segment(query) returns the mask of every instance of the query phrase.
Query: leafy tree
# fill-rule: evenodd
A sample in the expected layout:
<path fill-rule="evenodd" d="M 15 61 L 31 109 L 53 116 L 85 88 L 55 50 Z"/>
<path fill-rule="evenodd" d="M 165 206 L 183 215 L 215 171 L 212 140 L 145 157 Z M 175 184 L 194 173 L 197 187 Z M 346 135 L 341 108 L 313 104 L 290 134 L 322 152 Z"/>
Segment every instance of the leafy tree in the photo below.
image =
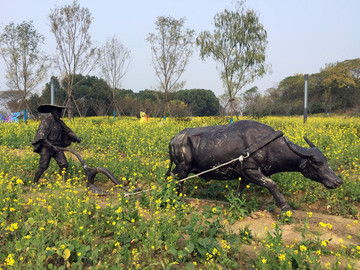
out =
<path fill-rule="evenodd" d="M 112 39 L 108 40 L 105 44 L 101 49 L 101 56 L 100 60 L 101 70 L 104 77 L 107 82 L 110 86 L 112 90 L 112 105 L 115 112 L 119 110 L 116 101 L 116 89 L 120 88 L 122 79 L 125 75 L 127 71 L 129 65 L 130 59 L 130 51 L 119 41 L 117 37 L 113 37 Z"/>
<path fill-rule="evenodd" d="M 49 82 L 45 84 L 45 87 L 41 95 L 41 103 L 50 103 L 51 97 L 51 80 L 53 81 L 55 90 L 55 100 L 57 104 L 65 104 L 66 100 L 66 91 L 62 86 L 59 81 L 57 77 L 53 76 L 52 77 Z"/>
<path fill-rule="evenodd" d="M 116 89 L 115 93 L 116 95 L 116 99 L 120 99 L 126 97 L 130 97 L 135 98 L 136 95 L 132 90 L 128 89 Z"/>
<path fill-rule="evenodd" d="M 194 42 L 194 31 L 189 29 L 184 29 L 184 18 L 178 19 L 170 17 L 164 17 L 162 16 L 157 18 L 155 23 L 157 32 L 148 34 L 147 41 L 150 43 L 153 61 L 153 66 L 160 85 L 159 89 L 164 92 L 165 96 L 164 113 L 165 114 L 169 99 L 169 93 L 177 90 L 184 86 L 184 82 L 179 81 L 181 76 L 185 70 L 191 55 Z"/>
<path fill-rule="evenodd" d="M 139 111 L 143 111 L 147 113 L 149 115 L 158 117 L 161 116 L 162 106 L 162 100 L 164 100 L 164 95 L 162 92 L 153 90 L 143 90 L 136 93 L 136 97 L 138 101 L 139 107 Z"/>
<path fill-rule="evenodd" d="M 244 114 L 257 115 L 261 115 L 261 113 L 259 110 L 258 106 L 260 102 L 261 96 L 259 92 L 258 91 L 258 87 L 255 86 L 245 91 L 242 96 L 242 105 L 244 109 Z"/>
<path fill-rule="evenodd" d="M 346 108 L 353 107 L 360 104 L 359 100 L 360 98 L 360 58 L 356 59 L 344 61 L 340 63 L 336 63 L 327 65 L 320 73 L 321 80 L 319 85 L 323 90 L 323 102 L 325 106 L 324 110 L 328 113 L 331 112 L 335 109 L 339 110 L 340 109 L 345 110 Z"/>
<path fill-rule="evenodd" d="M 278 92 L 280 93 L 278 102 L 281 104 L 281 111 L 278 111 L 277 114 L 289 115 L 296 114 L 300 114 L 303 112 L 304 88 L 304 74 L 295 74 L 297 75 L 287 77 L 280 82 L 278 88 Z"/>
<path fill-rule="evenodd" d="M 265 51 L 267 43 L 267 34 L 256 13 L 252 10 L 246 9 L 240 4 L 238 8 L 234 11 L 225 9 L 224 11 L 215 15 L 214 20 L 215 29 L 212 34 L 208 31 L 201 32 L 196 41 L 198 46 L 200 46 L 200 56 L 204 59 L 207 57 L 211 57 L 220 64 L 221 76 L 225 89 L 225 94 L 232 113 L 239 113 L 236 108 L 238 101 L 237 94 L 248 84 L 254 81 L 254 79 L 262 76 L 266 73 L 265 58 Z"/>
<path fill-rule="evenodd" d="M 136 95 L 132 90 L 128 89 L 116 89 L 115 94 L 116 104 L 117 102 L 119 113 L 120 111 L 122 115 L 132 116 L 130 115 L 135 115 L 138 110 L 137 107 L 138 107 L 137 102 Z"/>
<path fill-rule="evenodd" d="M 49 16 L 51 26 L 51 30 L 55 37 L 57 45 L 58 54 L 56 60 L 57 65 L 60 71 L 63 75 L 63 78 L 67 80 L 66 86 L 67 98 L 66 103 L 68 115 L 71 118 L 73 114 L 73 104 L 77 105 L 74 98 L 73 87 L 75 74 L 85 73 L 93 68 L 95 63 L 98 59 L 98 51 L 92 45 L 89 29 L 92 22 L 92 17 L 88 8 L 81 8 L 77 1 L 75 1 L 70 5 L 66 5 L 60 8 L 56 8 L 52 10 Z M 77 107 L 79 115 L 81 113 Z"/>
<path fill-rule="evenodd" d="M 215 95 L 211 90 L 199 89 L 193 89 L 189 90 L 182 90 L 175 93 L 174 98 L 175 99 L 182 101 L 189 105 L 193 116 L 211 116 L 219 114 L 219 101 Z"/>
<path fill-rule="evenodd" d="M 107 105 L 111 104 L 111 100 L 112 94 L 111 87 L 102 79 L 95 76 L 85 76 L 78 74 L 74 76 L 73 84 L 74 98 L 79 107 L 80 115 L 90 116 L 101 115 L 105 115 L 109 114 L 111 108 Z M 66 84 L 70 81 L 64 78 L 62 82 L 63 88 L 68 89 Z"/>
<path fill-rule="evenodd" d="M 29 98 L 28 100 L 29 106 L 31 109 L 33 116 L 38 117 L 39 115 L 37 109 L 40 104 L 49 103 L 50 103 L 51 99 L 51 81 L 53 81 L 55 88 L 55 100 L 57 104 L 64 104 L 66 100 L 66 92 L 64 88 L 61 85 L 57 77 L 53 76 L 52 76 L 49 82 L 46 83 L 40 95 L 36 93 L 32 94 Z"/>
<path fill-rule="evenodd" d="M 191 112 L 189 106 L 185 102 L 178 100 L 172 100 L 168 103 L 170 103 L 170 114 L 175 117 L 187 117 L 191 115 Z"/>
<path fill-rule="evenodd" d="M 158 91 L 150 90 L 141 90 L 143 91 L 139 91 L 136 95 L 138 99 L 143 100 L 159 101 L 162 97 L 162 93 Z"/>
<path fill-rule="evenodd" d="M 32 92 L 46 76 L 46 72 L 49 66 L 48 63 L 48 58 L 40 51 L 40 47 L 44 40 L 44 37 L 36 31 L 32 22 L 27 22 L 25 21 L 17 25 L 11 23 L 5 26 L 0 38 L 0 53 L 6 65 L 6 81 L 11 93 L 16 94 L 12 96 L 13 110 L 18 111 L 24 109 L 30 109 L 27 100 Z"/>
<path fill-rule="evenodd" d="M 360 59 L 353 59 L 341 62 L 329 64 L 318 73 L 310 74 L 308 82 L 309 106 L 309 112 L 314 113 L 321 113 L 342 112 L 351 111 L 355 113 L 359 113 L 360 103 Z M 264 95 L 253 95 L 251 91 L 244 94 L 243 98 L 247 100 L 245 108 L 245 113 L 249 114 L 259 114 L 261 115 L 268 114 L 291 115 L 303 113 L 304 85 L 304 74 L 297 74 L 285 78 L 279 83 L 278 87 L 267 90 Z"/>

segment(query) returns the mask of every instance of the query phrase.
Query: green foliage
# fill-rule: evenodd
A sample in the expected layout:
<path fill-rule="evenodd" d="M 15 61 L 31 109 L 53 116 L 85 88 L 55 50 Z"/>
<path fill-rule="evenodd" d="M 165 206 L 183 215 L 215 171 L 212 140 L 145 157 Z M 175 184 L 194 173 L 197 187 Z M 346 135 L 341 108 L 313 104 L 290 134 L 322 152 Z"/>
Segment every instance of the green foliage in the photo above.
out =
<path fill-rule="evenodd" d="M 160 92 L 152 90 L 143 90 L 136 93 L 136 97 L 140 100 L 146 100 L 157 101 L 162 99 L 163 94 Z"/>
<path fill-rule="evenodd" d="M 358 58 L 328 65 L 318 73 L 311 74 L 308 81 L 309 109 L 309 113 L 323 113 L 344 112 L 348 111 L 358 115 L 360 104 L 360 59 Z M 243 98 L 247 100 L 245 110 L 245 114 L 262 115 L 294 115 L 303 113 L 304 85 L 304 74 L 297 74 L 285 78 L 280 82 L 277 88 L 268 89 L 264 95 L 248 95 Z"/>
<path fill-rule="evenodd" d="M 174 94 L 174 99 L 177 99 L 183 101 L 190 106 L 193 116 L 211 116 L 219 114 L 219 101 L 211 90 L 197 89 L 193 89 L 189 90 L 183 90 L 179 91 Z"/>

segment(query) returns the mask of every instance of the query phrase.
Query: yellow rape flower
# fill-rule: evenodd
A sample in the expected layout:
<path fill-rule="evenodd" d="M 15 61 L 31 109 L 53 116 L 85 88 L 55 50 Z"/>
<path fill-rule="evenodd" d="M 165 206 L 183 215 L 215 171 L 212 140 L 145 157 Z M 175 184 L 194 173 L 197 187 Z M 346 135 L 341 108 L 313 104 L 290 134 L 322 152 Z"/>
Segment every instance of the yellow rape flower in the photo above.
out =
<path fill-rule="evenodd" d="M 285 261 L 286 259 L 286 255 L 284 254 L 280 254 L 278 257 L 280 261 Z"/>
<path fill-rule="evenodd" d="M 25 183 L 20 179 L 17 179 L 16 182 L 16 184 L 21 184 L 21 185 Z"/>
<path fill-rule="evenodd" d="M 4 264 L 8 266 L 13 266 L 15 262 L 14 257 L 14 255 L 10 253 L 5 260 L 5 263 Z"/>
<path fill-rule="evenodd" d="M 320 222 L 319 223 L 320 226 L 325 228 L 332 229 L 332 224 L 328 223 Z"/>
<path fill-rule="evenodd" d="M 63 258 L 66 260 L 68 260 L 71 254 L 71 251 L 69 249 L 65 249 L 63 253 Z"/>
<path fill-rule="evenodd" d="M 13 223 L 5 229 L 8 231 L 11 231 L 12 232 L 18 229 L 18 223 Z"/>

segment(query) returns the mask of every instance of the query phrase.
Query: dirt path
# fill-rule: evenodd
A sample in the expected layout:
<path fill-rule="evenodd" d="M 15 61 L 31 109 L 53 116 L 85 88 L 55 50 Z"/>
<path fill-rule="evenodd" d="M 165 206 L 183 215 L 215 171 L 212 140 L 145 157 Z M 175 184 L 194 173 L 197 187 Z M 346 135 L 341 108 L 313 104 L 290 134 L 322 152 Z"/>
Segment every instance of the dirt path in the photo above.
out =
<path fill-rule="evenodd" d="M 337 216 L 327 215 L 319 213 L 312 213 L 312 217 L 309 217 L 307 212 L 297 210 L 293 212 L 293 221 L 289 224 L 280 225 L 283 231 L 283 238 L 286 244 L 296 243 L 302 239 L 302 234 L 301 232 L 307 222 L 308 225 L 306 235 L 307 239 L 319 236 L 323 239 L 332 240 L 328 242 L 330 248 L 334 247 L 335 248 L 343 244 L 348 245 L 350 244 L 355 245 L 359 244 L 358 236 L 360 232 L 360 222 L 357 220 L 349 219 Z M 277 217 L 266 211 L 254 212 L 251 216 L 250 216 L 238 221 L 231 225 L 227 225 L 227 229 L 232 232 L 236 233 L 247 227 L 251 230 L 257 239 L 264 239 L 268 232 L 274 232 L 273 225 L 277 220 Z"/>
<path fill-rule="evenodd" d="M 308 212 L 297 210 L 293 212 L 291 224 L 279 224 L 282 231 L 282 238 L 285 245 L 295 244 L 303 239 L 312 240 L 319 239 L 328 241 L 328 248 L 332 251 L 340 250 L 344 246 L 355 245 L 360 245 L 360 221 L 356 219 L 352 219 L 336 216 L 313 212 Z M 255 241 L 259 242 L 267 237 L 268 232 L 274 232 L 273 225 L 279 221 L 279 212 L 275 213 L 271 213 L 267 211 L 259 211 L 253 213 L 249 216 L 237 221 L 233 224 L 225 223 L 225 228 L 228 232 L 237 233 L 246 228 L 250 230 Z M 222 202 L 202 200 L 187 198 L 188 203 L 200 210 L 206 205 L 210 206 L 227 205 L 227 202 Z M 243 245 L 241 249 L 245 261 L 256 257 L 259 246 L 253 244 L 251 245 Z M 360 262 L 348 257 L 342 257 L 342 266 L 350 262 L 354 264 L 355 269 L 360 269 Z M 324 263 L 330 262 L 331 263 L 336 260 L 336 256 L 328 256 L 323 257 Z M 304 231 L 304 237 L 301 235 Z"/>

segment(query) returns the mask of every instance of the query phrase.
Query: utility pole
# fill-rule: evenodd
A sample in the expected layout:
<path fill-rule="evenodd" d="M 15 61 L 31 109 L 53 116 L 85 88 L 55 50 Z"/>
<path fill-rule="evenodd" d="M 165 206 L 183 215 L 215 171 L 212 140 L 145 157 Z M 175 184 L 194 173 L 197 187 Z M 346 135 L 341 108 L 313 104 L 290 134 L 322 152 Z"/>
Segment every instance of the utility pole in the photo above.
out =
<path fill-rule="evenodd" d="M 52 76 L 51 79 L 50 88 L 51 86 L 50 90 L 51 92 L 51 100 L 50 104 L 53 105 L 55 104 L 55 89 L 54 80 Z"/>
<path fill-rule="evenodd" d="M 307 120 L 308 104 L 308 74 L 305 74 L 304 77 L 304 122 L 305 124 Z"/>

